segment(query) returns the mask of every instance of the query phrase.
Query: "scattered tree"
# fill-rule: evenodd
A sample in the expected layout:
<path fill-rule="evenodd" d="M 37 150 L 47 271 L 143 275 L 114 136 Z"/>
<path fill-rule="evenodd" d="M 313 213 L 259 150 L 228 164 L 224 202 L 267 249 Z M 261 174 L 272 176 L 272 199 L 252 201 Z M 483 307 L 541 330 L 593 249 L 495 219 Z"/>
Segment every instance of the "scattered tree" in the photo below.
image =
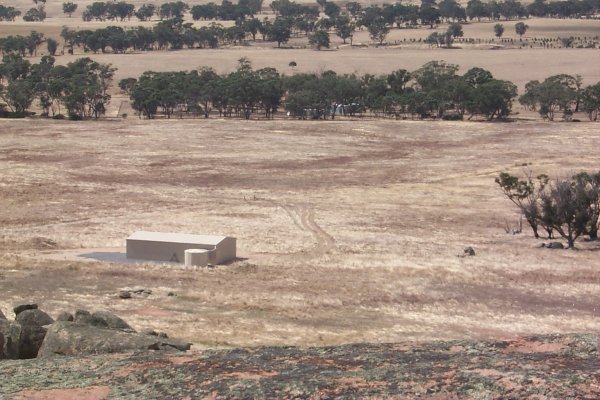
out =
<path fill-rule="evenodd" d="M 551 180 L 545 175 L 539 175 L 534 182 L 529 174 L 524 181 L 503 171 L 495 180 L 505 194 L 520 210 L 532 228 L 535 237 L 539 238 L 538 227 L 543 226 L 550 239 L 556 231 L 567 241 L 569 248 L 574 248 L 576 239 L 585 234 L 589 236 L 590 240 L 598 240 L 598 221 L 600 214 L 600 173 L 591 173 L 581 172 L 568 179 L 559 179 Z"/>
<path fill-rule="evenodd" d="M 378 45 L 382 45 L 390 30 L 382 19 L 374 22 L 368 26 L 368 29 L 371 40 L 375 41 Z"/>
<path fill-rule="evenodd" d="M 40 22 L 45 20 L 47 16 L 44 6 L 40 5 L 35 8 L 32 8 L 27 11 L 23 16 L 23 20 L 29 22 Z"/>
<path fill-rule="evenodd" d="M 279 17 L 281 18 L 276 18 L 272 25 L 269 28 L 267 35 L 269 40 L 276 41 L 279 48 L 281 45 L 281 43 L 286 43 L 289 39 L 291 35 L 291 24 L 287 19 Z"/>
<path fill-rule="evenodd" d="M 58 43 L 55 39 L 49 38 L 47 38 L 46 41 L 48 53 L 52 56 L 53 56 L 56 54 L 58 47 Z"/>
<path fill-rule="evenodd" d="M 551 76 L 540 83 L 537 81 L 531 81 L 526 84 L 526 92 L 519 99 L 520 103 L 533 109 L 537 109 L 541 116 L 553 121 L 557 111 L 563 111 L 563 115 L 567 120 L 572 114 L 572 108 L 576 106 L 578 95 L 578 78 L 565 74 Z"/>
<path fill-rule="evenodd" d="M 330 40 L 328 32 L 324 30 L 319 30 L 309 37 L 309 44 L 313 45 L 319 50 L 324 47 L 329 49 L 330 44 Z"/>
<path fill-rule="evenodd" d="M 597 121 L 598 115 L 600 111 L 600 81 L 594 85 L 591 85 L 585 88 L 582 94 L 582 99 L 583 109 L 588 115 L 590 121 Z"/>
<path fill-rule="evenodd" d="M 503 35 L 504 31 L 504 27 L 503 24 L 498 23 L 494 25 L 494 30 L 495 36 L 499 38 Z"/>
<path fill-rule="evenodd" d="M 446 47 L 450 48 L 452 46 L 453 40 L 454 38 L 458 37 L 462 37 L 464 33 L 463 34 L 462 26 L 460 23 L 456 22 L 450 24 L 445 34 L 445 39 Z"/>
<path fill-rule="evenodd" d="M 525 34 L 529 27 L 523 22 L 519 22 L 515 24 L 515 31 L 517 35 L 519 35 L 520 39 Z"/>
<path fill-rule="evenodd" d="M 14 7 L 10 6 L 5 6 L 0 4 L 0 21 L 14 21 L 17 17 L 21 15 L 21 11 L 15 9 Z"/>
<path fill-rule="evenodd" d="M 151 4 L 142 4 L 135 12 L 134 14 L 136 18 L 137 18 L 141 21 L 146 21 L 150 20 L 155 13 L 156 9 L 155 5 Z"/>
<path fill-rule="evenodd" d="M 75 3 L 71 2 L 66 2 L 62 3 L 62 9 L 64 14 L 67 14 L 71 19 L 72 14 L 75 12 L 78 7 L 79 6 Z"/>
<path fill-rule="evenodd" d="M 348 16 L 342 15 L 337 18 L 335 23 L 336 35 L 342 38 L 344 45 L 349 37 L 351 45 L 355 29 L 355 25 Z"/>

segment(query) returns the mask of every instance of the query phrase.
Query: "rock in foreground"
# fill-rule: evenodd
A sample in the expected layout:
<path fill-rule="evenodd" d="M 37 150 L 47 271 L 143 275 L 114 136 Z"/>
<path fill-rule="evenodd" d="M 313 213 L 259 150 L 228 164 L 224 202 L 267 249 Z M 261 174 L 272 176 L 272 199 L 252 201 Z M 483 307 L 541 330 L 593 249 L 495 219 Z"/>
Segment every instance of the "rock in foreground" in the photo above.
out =
<path fill-rule="evenodd" d="M 112 329 L 100 328 L 96 326 L 80 324 L 66 321 L 59 321 L 50 326 L 37 357 L 47 357 L 59 355 L 66 355 L 70 356 L 77 355 L 113 353 L 132 351 L 157 350 L 189 350 L 191 345 L 187 343 L 143 334 Z"/>
<path fill-rule="evenodd" d="M 130 351 L 159 350 L 173 350 L 186 351 L 190 349 L 191 343 L 168 338 L 166 334 L 151 335 L 138 333 L 125 321 L 111 312 L 105 311 L 99 311 L 92 313 L 86 310 L 76 310 L 75 316 L 67 312 L 61 312 L 56 321 L 45 312 L 37 308 L 37 304 L 24 304 L 16 306 L 14 310 L 16 317 L 14 321 L 7 320 L 4 315 L 0 315 L 0 360 L 9 359 L 26 359 L 59 355 L 67 355 L 72 356 L 92 354 L 117 353 Z"/>
<path fill-rule="evenodd" d="M 474 342 L 470 341 L 438 342 L 418 345 L 408 344 L 360 344 L 313 348 L 279 347 L 207 351 L 199 353 L 180 353 L 146 352 L 131 354 L 6 361 L 0 364 L 0 376 L 11 376 L 0 388 L 0 396 L 23 398 L 88 398 L 94 395 L 96 399 L 130 398 L 133 392 L 136 398 L 212 398 L 227 399 L 250 398 L 324 398 L 481 399 L 595 399 L 600 398 L 600 379 L 596 346 L 598 337 L 594 335 L 551 335 L 501 341 Z"/>

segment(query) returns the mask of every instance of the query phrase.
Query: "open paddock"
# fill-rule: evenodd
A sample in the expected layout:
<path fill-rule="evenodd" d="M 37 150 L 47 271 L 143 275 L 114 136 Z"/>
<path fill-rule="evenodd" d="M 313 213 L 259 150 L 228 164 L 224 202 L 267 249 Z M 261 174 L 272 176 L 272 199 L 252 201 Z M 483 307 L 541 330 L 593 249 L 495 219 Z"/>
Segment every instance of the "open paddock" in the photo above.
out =
<path fill-rule="evenodd" d="M 590 123 L 497 123 L 382 121 L 325 121 L 143 120 L 132 119 L 79 122 L 36 120 L 0 120 L 0 224 L 0 307 L 6 314 L 16 302 L 35 301 L 52 314 L 77 308 L 113 310 L 138 329 L 150 327 L 190 340 L 200 347 L 259 345 L 305 345 L 466 338 L 506 338 L 516 335 L 599 330 L 600 274 L 597 263 L 599 244 L 580 242 L 575 251 L 540 249 L 525 225 L 522 235 L 505 234 L 504 225 L 518 223 L 516 210 L 495 185 L 494 178 L 502 170 L 520 174 L 524 168 L 558 177 L 580 170 L 597 170 L 600 163 L 598 125 Z M 137 230 L 229 235 L 237 238 L 239 261 L 212 269 L 187 270 L 174 265 L 130 264 L 85 261 L 76 255 L 124 251 L 125 237 Z M 118 290 L 141 287 L 153 290 L 152 296 L 118 300 Z M 476 256 L 459 258 L 465 246 L 474 246 Z"/>

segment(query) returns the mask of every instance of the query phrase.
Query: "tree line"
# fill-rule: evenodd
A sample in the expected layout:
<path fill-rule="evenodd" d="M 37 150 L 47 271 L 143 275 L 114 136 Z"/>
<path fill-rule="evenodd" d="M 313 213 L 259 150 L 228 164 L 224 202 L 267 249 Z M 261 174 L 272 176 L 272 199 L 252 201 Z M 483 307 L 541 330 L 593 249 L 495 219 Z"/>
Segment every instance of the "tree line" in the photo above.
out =
<path fill-rule="evenodd" d="M 543 118 L 553 121 L 557 113 L 562 113 L 563 120 L 571 120 L 574 112 L 584 111 L 588 116 L 591 121 L 596 121 L 600 110 L 600 83 L 583 88 L 581 76 L 574 76 L 566 74 L 559 74 L 547 78 L 541 82 L 535 80 L 528 82 L 525 86 L 525 93 L 519 97 L 519 102 L 528 108 L 533 110 L 537 110 Z"/>
<path fill-rule="evenodd" d="M 541 233 L 552 239 L 557 234 L 567 240 L 568 248 L 573 248 L 577 239 L 583 235 L 587 235 L 590 240 L 598 240 L 598 223 L 600 215 L 600 172 L 593 173 L 581 172 L 569 178 L 557 179 L 550 179 L 545 173 L 534 178 L 531 173 L 527 173 L 525 178 L 521 179 L 506 172 L 501 172 L 495 180 L 505 196 L 518 207 L 520 212 L 531 228 L 535 237 L 539 238 Z"/>
<path fill-rule="evenodd" d="M 289 116 L 304 119 L 332 119 L 340 115 L 352 116 L 365 113 L 380 117 L 421 119 L 425 118 L 458 119 L 470 118 L 503 119 L 510 115 L 513 102 L 517 97 L 517 88 L 512 82 L 497 79 L 487 70 L 475 67 L 462 74 L 458 74 L 459 66 L 441 61 L 433 61 L 412 72 L 402 68 L 385 75 L 340 74 L 330 70 L 318 73 L 300 73 L 287 76 L 270 67 L 255 70 L 248 59 L 241 58 L 235 71 L 227 74 L 217 74 L 213 69 L 205 67 L 191 71 L 167 72 L 146 72 L 138 78 L 123 79 L 118 84 L 120 89 L 130 96 L 133 108 L 142 116 L 149 118 L 163 115 L 169 118 L 173 115 L 208 118 L 214 112 L 224 117 L 239 117 L 247 119 L 260 115 L 270 119 L 277 111 L 286 110 Z M 32 64 L 17 53 L 3 55 L 0 71 L 0 110 L 4 113 L 26 114 L 36 98 L 44 116 L 61 116 L 63 109 L 70 119 L 96 118 L 103 115 L 110 98 L 108 91 L 115 69 L 87 58 L 82 58 L 65 66 L 55 65 L 54 57 L 44 56 L 38 64 Z M 600 110 L 600 83 L 583 87 L 581 78 L 563 74 L 550 77 L 541 83 L 529 83 L 519 101 L 542 112 L 562 110 L 564 119 L 569 120 L 575 110 L 585 111 L 594 122 Z"/>
<path fill-rule="evenodd" d="M 473 68 L 463 75 L 457 74 L 458 66 L 437 61 L 428 63 L 416 71 L 411 72 L 401 69 L 386 75 L 374 75 L 338 74 L 331 70 L 320 73 L 302 73 L 289 76 L 282 75 L 274 68 L 253 69 L 249 61 L 243 57 L 235 72 L 220 75 L 208 68 L 187 72 L 146 72 L 138 80 L 130 78 L 119 82 L 121 89 L 130 94 L 133 108 L 149 119 L 161 114 L 170 118 L 173 114 L 209 117 L 213 110 L 218 111 L 220 116 L 251 118 L 252 114 L 260 113 L 269 118 L 282 107 L 290 116 L 306 119 L 334 119 L 336 115 L 354 115 L 369 112 L 378 116 L 405 118 L 428 118 L 461 119 L 465 116 L 482 116 L 489 120 L 504 118 L 510 114 L 513 99 L 517 96 L 516 86 L 510 82 L 495 79 L 490 72 L 479 68 Z"/>
<path fill-rule="evenodd" d="M 474 18 L 507 19 L 529 15 L 525 7 L 514 0 L 499 2 L 483 3 L 479 0 L 470 0 L 465 11 L 455 0 L 443 0 L 437 4 L 434 0 L 423 0 L 421 7 L 398 3 L 391 5 L 362 7 L 358 2 L 347 3 L 344 10 L 335 3 L 318 0 L 325 16 L 321 17 L 319 9 L 313 6 L 299 4 L 289 0 L 275 0 L 270 4 L 277 17 L 258 19 L 254 15 L 262 6 L 261 0 L 243 0 L 235 4 L 224 0 L 220 6 L 213 3 L 191 7 L 193 19 L 213 20 L 224 19 L 236 20 L 234 26 L 227 27 L 215 22 L 197 29 L 192 23 L 184 23 L 183 14 L 190 8 L 182 1 L 163 3 L 158 9 L 151 4 L 144 4 L 135 12 L 133 5 L 123 2 L 93 2 L 84 13 L 84 18 L 102 20 L 122 20 L 136 14 L 141 20 L 147 20 L 157 12 L 162 20 L 152 28 L 140 26 L 126 29 L 116 26 L 111 26 L 94 30 L 70 30 L 65 27 L 61 35 L 69 52 L 73 52 L 75 46 L 81 47 L 83 51 L 120 53 L 130 50 L 139 50 L 197 48 L 215 48 L 227 44 L 237 44 L 251 37 L 254 41 L 259 33 L 263 40 L 276 41 L 279 47 L 293 36 L 306 35 L 309 39 L 309 43 L 319 49 L 330 46 L 330 31 L 351 44 L 356 29 L 367 29 L 371 40 L 378 44 L 383 44 L 390 30 L 394 26 L 398 28 L 426 24 L 432 27 L 442 20 L 453 21 L 445 32 L 433 32 L 424 42 L 441 47 L 450 47 L 455 39 L 463 36 L 461 21 Z M 528 28 L 522 21 L 515 25 L 515 32 L 522 37 Z M 501 38 L 505 27 L 499 23 L 494 26 L 494 34 Z M 575 38 L 562 38 L 563 47 L 572 47 Z M 71 12 L 76 8 L 76 3 L 63 3 L 64 10 Z M 56 51 L 55 42 L 50 41 L 48 50 L 52 56 Z M 600 3 L 600 0 L 568 0 L 589 4 Z M 13 51 L 14 46 L 0 46 L 4 54 Z"/>
<path fill-rule="evenodd" d="M 88 58 L 81 58 L 64 66 L 55 64 L 55 59 L 51 56 L 43 56 L 38 64 L 33 64 L 17 54 L 8 54 L 3 56 L 0 68 L 0 115 L 21 116 L 29 115 L 28 110 L 37 98 L 43 116 L 53 116 L 57 118 L 64 118 L 63 109 L 69 118 L 74 120 L 92 118 L 97 118 L 104 114 L 111 97 L 108 92 L 115 70 L 109 65 L 99 63 Z"/>
<path fill-rule="evenodd" d="M 217 48 L 225 44 L 237 44 L 244 40 L 249 34 L 254 40 L 259 32 L 264 40 L 276 41 L 279 45 L 289 39 L 291 32 L 279 21 L 263 23 L 256 19 L 248 20 L 230 27 L 225 27 L 218 23 L 213 22 L 207 26 L 196 28 L 190 23 L 186 23 L 180 18 L 173 18 L 158 22 L 152 29 L 142 26 L 127 28 L 116 26 L 111 26 L 94 30 L 74 30 L 64 27 L 60 35 L 63 39 L 68 52 L 73 53 L 75 48 L 79 48 L 86 52 L 105 52 L 122 53 L 130 50 L 137 51 L 162 50 L 178 50 L 184 48 Z M 2 50 L 11 51 L 0 46 Z"/>
<path fill-rule="evenodd" d="M 194 20 L 204 19 L 205 20 L 210 19 L 231 20 L 244 19 L 249 16 L 253 16 L 258 13 L 262 7 L 262 0 L 242 0 L 235 4 L 228 0 L 223 0 L 220 6 L 212 2 L 205 5 L 196 5 L 190 8 L 188 4 L 181 1 L 171 2 L 164 3 L 158 6 L 151 4 L 143 4 L 136 10 L 134 5 L 123 1 L 115 2 L 94 2 L 86 7 L 82 15 L 83 21 L 89 21 L 93 20 L 102 21 L 108 20 L 117 21 L 129 20 L 134 16 L 141 21 L 146 21 L 151 19 L 155 15 L 161 19 L 179 18 L 183 19 L 185 13 L 190 12 Z M 66 12 L 64 5 L 62 10 Z M 69 11 L 73 8 L 70 6 Z"/>
<path fill-rule="evenodd" d="M 387 25 L 399 24 L 431 24 L 441 20 L 451 21 L 459 21 L 488 19 L 492 20 L 522 18 L 532 16 L 541 17 L 570 18 L 596 14 L 600 8 L 600 0 L 561 0 L 557 1 L 537 0 L 525 5 L 517 0 L 510 0 L 485 2 L 481 0 L 469 0 L 465 8 L 455 0 L 421 0 L 421 5 L 387 4 L 380 7 L 375 5 L 364 7 L 358 2 L 353 1 L 346 3 L 343 8 L 335 2 L 324 0 L 317 0 L 315 5 L 298 4 L 291 0 L 273 0 L 268 7 L 276 14 L 285 17 L 309 16 L 318 20 L 320 10 L 330 18 L 340 14 L 348 15 L 357 21 L 365 22 L 367 27 L 373 19 L 383 19 Z M 135 17 L 142 21 L 150 20 L 155 14 L 160 20 L 177 17 L 183 18 L 185 13 L 190 12 L 194 20 L 237 20 L 258 14 L 262 11 L 263 0 L 242 0 L 235 4 L 228 0 L 222 0 L 221 4 L 211 3 L 191 6 L 181 1 L 163 3 L 158 6 L 151 4 L 144 4 L 136 10 L 133 4 L 122 1 L 94 2 L 86 7 L 81 17 L 86 21 L 97 20 L 123 20 Z M 77 9 L 77 4 L 66 1 L 63 5 L 63 12 L 70 15 Z"/>
<path fill-rule="evenodd" d="M 253 69 L 249 61 L 243 57 L 235 72 L 220 75 L 210 68 L 203 68 L 188 72 L 145 72 L 139 79 L 129 78 L 119 82 L 120 88 L 131 96 L 133 108 L 149 119 L 158 115 L 201 116 L 208 118 L 214 109 L 220 116 L 249 118 L 254 114 L 261 114 L 269 118 L 282 107 L 291 116 L 308 119 L 318 119 L 333 118 L 337 115 L 352 115 L 368 113 L 374 116 L 421 119 L 426 118 L 459 119 L 479 117 L 489 120 L 506 118 L 511 113 L 513 100 L 517 98 L 517 88 L 512 82 L 497 79 L 487 70 L 475 67 L 463 74 L 458 74 L 459 66 L 438 61 L 429 62 L 415 71 L 400 69 L 386 75 L 376 75 L 338 74 L 331 70 L 318 73 L 300 73 L 289 76 L 282 75 L 274 68 Z M 594 121 L 600 109 L 600 83 L 578 88 L 579 104 L 588 114 Z M 547 78 L 567 87 L 573 83 L 562 75 L 563 79 L 553 77 Z M 550 102 L 547 94 L 541 93 L 539 98 Z"/>
<path fill-rule="evenodd" d="M 399 2 L 381 6 L 373 5 L 364 7 L 358 2 L 350 1 L 342 8 L 337 3 L 325 0 L 317 0 L 315 6 L 296 3 L 292 0 L 273 0 L 269 6 L 276 16 L 295 19 L 304 18 L 304 22 L 294 21 L 301 25 L 315 25 L 319 17 L 319 10 L 327 16 L 322 25 L 333 27 L 338 16 L 343 15 L 347 17 L 359 27 L 367 28 L 372 25 L 382 24 L 388 27 L 414 26 L 419 24 L 432 26 L 442 21 L 459 21 L 488 19 L 493 20 L 533 17 L 573 18 L 597 14 L 600 9 L 600 0 L 562 0 L 550 2 L 546 0 L 538 0 L 526 5 L 514 0 L 484 2 L 480 0 L 469 0 L 465 8 L 455 0 L 422 0 L 420 5 L 406 5 Z M 142 21 L 146 21 L 157 15 L 160 19 L 183 18 L 185 13 L 190 12 L 194 20 L 244 20 L 261 12 L 264 0 L 241 0 L 234 4 L 229 0 L 222 0 L 221 4 L 212 3 L 190 6 L 181 0 L 159 4 L 143 4 L 136 9 L 133 4 L 122 1 L 97 1 L 87 6 L 82 15 L 83 21 L 104 20 L 121 21 L 135 17 Z M 22 18 L 28 21 L 42 21 L 47 17 L 41 0 L 36 0 L 37 7 L 30 9 Z M 0 6 L 0 20 L 13 20 L 22 13 L 12 7 Z M 77 4 L 70 1 L 63 3 L 63 12 L 70 16 L 79 8 Z M 313 26 L 310 31 L 320 28 Z"/>

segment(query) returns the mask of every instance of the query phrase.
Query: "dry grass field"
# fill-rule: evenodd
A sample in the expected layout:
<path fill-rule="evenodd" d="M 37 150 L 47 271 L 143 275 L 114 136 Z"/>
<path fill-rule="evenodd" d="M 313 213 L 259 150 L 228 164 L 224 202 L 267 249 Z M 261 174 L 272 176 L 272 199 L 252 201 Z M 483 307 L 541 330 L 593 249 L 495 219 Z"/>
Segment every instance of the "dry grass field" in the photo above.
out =
<path fill-rule="evenodd" d="M 305 345 L 469 338 L 508 338 L 519 334 L 599 331 L 600 273 L 597 262 L 600 244 L 580 242 L 577 250 L 542 250 L 526 228 L 519 236 L 504 233 L 505 219 L 515 225 L 519 216 L 496 187 L 493 179 L 500 171 L 522 172 L 525 164 L 535 172 L 559 177 L 582 169 L 595 170 L 600 166 L 598 124 L 586 123 L 469 123 L 366 120 L 340 121 L 135 120 L 131 119 L 76 122 L 37 120 L 0 120 L 0 307 L 5 313 L 18 302 L 35 301 L 52 314 L 77 308 L 113 310 L 139 329 L 150 327 L 193 341 L 197 348 L 256 345 Z M 125 238 L 136 229 L 231 235 L 238 238 L 239 261 L 212 269 L 188 270 L 175 265 L 128 264 L 94 261 L 122 254 Z M 151 288 L 152 296 L 122 300 L 116 295 L 121 288 Z M 458 257 L 466 246 L 474 246 L 476 256 Z"/>
<path fill-rule="evenodd" d="M 52 314 L 77 308 L 113 310 L 138 329 L 151 327 L 195 342 L 196 348 L 267 345 L 317 345 L 361 342 L 511 337 L 524 334 L 598 331 L 599 327 L 600 273 L 597 266 L 600 244 L 580 242 L 576 251 L 541 249 L 526 228 L 521 235 L 505 234 L 504 224 L 516 224 L 519 216 L 495 185 L 494 177 L 504 169 L 519 174 L 526 168 L 555 177 L 600 167 L 598 124 L 525 122 L 499 124 L 370 120 L 340 121 L 139 120 L 130 114 L 128 119 L 75 122 L 39 120 L 0 120 L 0 309 L 7 313 L 16 302 L 35 301 Z M 404 44 L 404 39 L 425 38 L 433 31 L 424 29 L 392 30 L 386 47 L 350 48 L 332 34 L 333 50 L 317 51 L 305 48 L 306 38 L 292 40 L 290 49 L 276 49 L 273 43 L 256 42 L 249 45 L 212 50 L 57 56 L 57 63 L 65 64 L 85 55 L 118 68 L 114 81 L 149 71 L 186 70 L 209 65 L 221 73 L 233 70 L 239 57 L 248 57 L 256 68 L 271 66 L 286 74 L 332 69 L 340 73 L 386 73 L 402 67 L 411 71 L 434 59 L 461 65 L 461 73 L 474 66 L 487 68 L 498 78 L 514 81 L 521 90 L 527 81 L 561 73 L 580 74 L 585 85 L 600 81 L 600 52 L 596 49 L 485 49 L 474 46 L 451 50 Z M 122 259 L 125 238 L 136 229 L 230 235 L 238 238 L 239 261 L 212 269 L 186 270 L 180 266 L 97 261 Z M 58 3 L 47 4 L 50 18 L 43 23 L 1 22 L 0 36 L 29 33 L 33 29 L 57 39 L 63 25 L 76 29 L 94 29 L 111 23 L 85 23 L 78 17 L 86 2 L 72 19 L 63 16 Z M 528 37 L 599 36 L 600 21 L 530 19 Z M 464 25 L 465 37 L 492 39 L 492 23 Z M 151 288 L 152 295 L 123 301 L 116 296 L 120 289 Z M 118 115 L 123 96 L 115 96 L 107 116 Z M 475 247 L 476 257 L 459 257 L 466 245 Z M 354 43 L 371 44 L 365 31 L 356 34 Z M 506 37 L 514 39 L 513 22 L 506 22 Z M 24 11 L 33 4 L 20 0 L 14 4 Z M 116 25 L 140 25 L 133 21 Z"/>

